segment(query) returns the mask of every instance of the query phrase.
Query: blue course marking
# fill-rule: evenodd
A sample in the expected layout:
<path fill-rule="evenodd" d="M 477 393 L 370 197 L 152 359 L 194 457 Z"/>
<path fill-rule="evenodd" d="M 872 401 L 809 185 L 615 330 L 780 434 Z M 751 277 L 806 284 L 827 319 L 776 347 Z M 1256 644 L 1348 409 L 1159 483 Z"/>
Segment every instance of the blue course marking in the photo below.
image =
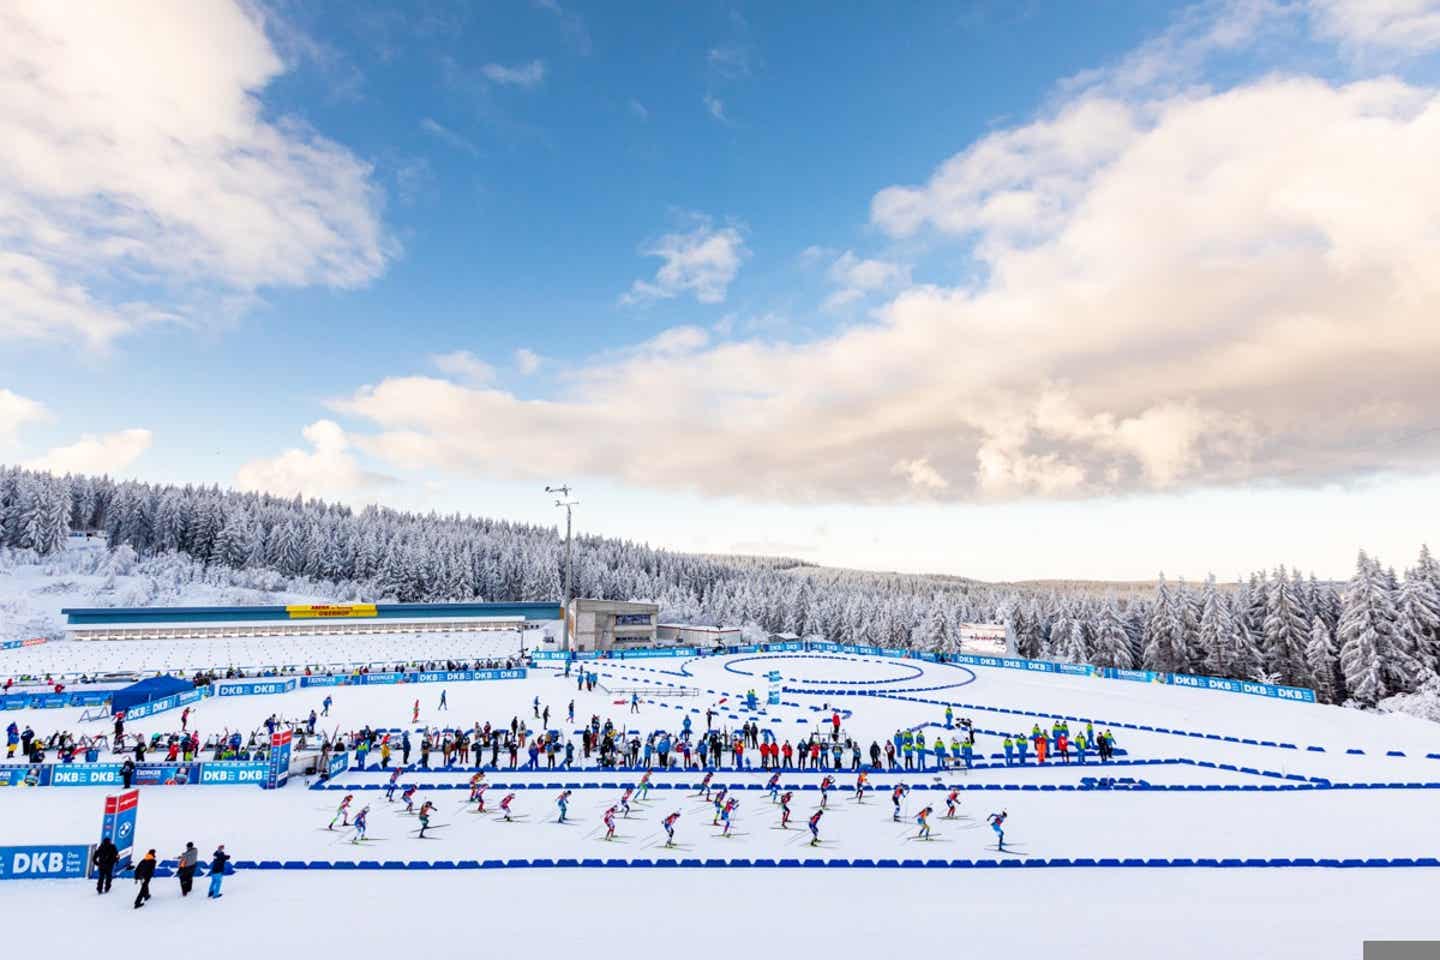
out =
<path fill-rule="evenodd" d="M 1043 858 L 1033 857 L 1024 859 L 837 859 L 799 858 L 667 859 L 599 859 L 567 860 L 535 859 L 436 861 L 286 861 L 235 861 L 234 868 L 244 871 L 340 869 L 363 870 L 432 869 L 508 869 L 629 868 L 811 869 L 820 868 L 927 869 L 1066 868 L 1089 869 L 1135 868 L 1189 869 L 1311 869 L 1438 868 L 1440 864 L 1436 857 L 1344 859 L 1328 858 Z M 157 868 L 156 876 L 171 876 L 173 865 Z"/>

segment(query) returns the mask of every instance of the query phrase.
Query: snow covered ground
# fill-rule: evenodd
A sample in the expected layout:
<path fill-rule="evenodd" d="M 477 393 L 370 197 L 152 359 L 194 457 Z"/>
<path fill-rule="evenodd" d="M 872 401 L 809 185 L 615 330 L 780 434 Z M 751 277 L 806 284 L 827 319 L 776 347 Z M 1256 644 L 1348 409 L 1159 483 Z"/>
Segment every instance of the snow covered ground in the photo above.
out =
<path fill-rule="evenodd" d="M 551 707 L 553 728 L 573 697 L 579 722 L 594 714 L 637 730 L 677 729 L 685 716 L 702 731 L 707 707 L 728 727 L 750 718 L 740 699 L 773 668 L 785 676 L 783 704 L 752 716 L 783 741 L 814 732 L 838 707 L 846 736 L 883 743 L 898 728 L 943 723 L 945 704 L 975 723 L 983 768 L 943 773 L 877 772 L 864 803 L 853 800 L 854 774 L 842 772 L 820 824 L 822 846 L 811 848 L 803 824 L 819 803 L 818 773 L 787 771 L 796 830 L 781 830 L 760 771 L 716 774 L 740 799 L 730 838 L 722 837 L 697 789 L 698 772 L 659 772 L 648 799 L 619 821 L 617 841 L 602 840 L 601 815 L 637 777 L 625 771 L 489 771 L 488 806 L 514 791 L 517 823 L 475 813 L 465 803 L 468 768 L 406 775 L 436 807 L 434 839 L 413 837 L 417 822 L 384 798 L 380 771 L 349 771 L 324 788 L 142 787 L 138 842 L 170 858 L 190 839 L 206 853 L 221 841 L 239 861 L 437 861 L 583 858 L 1041 860 L 1056 858 L 1420 858 L 1440 853 L 1440 823 L 1433 817 L 1440 766 L 1440 726 L 1419 719 L 1172 687 L 848 656 L 787 654 L 598 663 L 603 686 L 654 691 L 632 715 L 625 695 L 581 692 L 555 669 L 535 668 L 527 680 L 449 685 L 447 712 L 437 711 L 441 685 L 308 689 L 284 695 L 203 700 L 191 722 L 203 732 L 256 728 L 269 713 L 301 718 L 329 692 L 336 700 L 324 728 L 409 728 L 414 700 L 421 700 L 420 725 L 457 726 L 531 718 L 534 696 Z M 380 954 L 451 947 L 472 937 L 488 952 L 585 950 L 585 956 L 632 955 L 659 934 L 688 951 L 715 934 L 774 950 L 885 947 L 1094 954 L 1210 956 L 1221 950 L 1284 956 L 1358 957 L 1361 939 L 1435 936 L 1425 910 L 1440 872 L 1434 868 L 725 869 L 715 868 L 332 872 L 244 869 L 228 880 L 224 902 L 178 905 L 172 881 L 156 881 L 157 900 L 135 917 L 125 895 L 97 899 L 81 881 L 6 882 L 1 910 L 14 910 L 78 951 L 96 924 L 151 934 L 208 934 L 206 949 L 226 957 L 255 950 L 259 936 L 291 946 Z M 104 788 L 45 788 L 0 794 L 0 843 L 91 841 Z M 1126 763 L 1008 767 L 990 758 L 1003 736 L 1058 717 L 1113 730 Z M 373 808 L 368 842 L 325 828 L 345 792 Z M 78 710 L 14 711 L 6 717 L 43 731 L 80 728 Z M 1079 790 L 1085 778 L 1104 774 L 1144 781 L 1152 790 Z M 1006 851 L 998 851 L 984 817 L 1007 809 Z M 214 937 L 217 912 L 245 910 L 233 936 Z M 915 840 L 914 816 L 933 804 L 934 840 Z M 913 787 L 895 823 L 888 789 L 902 780 Z M 660 818 L 678 811 L 677 848 L 665 850 Z M 570 825 L 557 824 L 555 797 L 571 783 Z M 179 715 L 163 714 L 135 724 L 145 732 L 170 730 Z M 961 788 L 957 819 L 943 819 L 950 786 Z M 144 670 L 154 650 L 117 643 Z M 477 896 L 485 901 L 479 917 L 455 911 Z"/>

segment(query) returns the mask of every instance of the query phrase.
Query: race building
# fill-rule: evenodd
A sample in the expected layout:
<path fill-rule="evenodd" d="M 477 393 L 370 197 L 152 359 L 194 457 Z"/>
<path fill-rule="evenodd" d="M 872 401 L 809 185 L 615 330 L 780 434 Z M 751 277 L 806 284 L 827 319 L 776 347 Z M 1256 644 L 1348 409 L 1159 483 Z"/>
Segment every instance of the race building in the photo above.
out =
<path fill-rule="evenodd" d="M 658 605 L 652 603 L 588 599 L 575 599 L 570 602 L 567 619 L 571 649 L 577 652 L 601 651 L 655 646 L 657 634 Z"/>
<path fill-rule="evenodd" d="M 657 628 L 657 639 L 661 645 L 689 646 L 708 648 L 718 646 L 741 644 L 741 630 L 737 627 L 726 627 L 686 624 L 660 624 Z"/>
<path fill-rule="evenodd" d="M 66 631 L 71 640 L 110 640 L 275 637 L 413 633 L 449 633 L 540 630 L 556 624 L 562 616 L 559 603 L 453 603 L 363 604 L 264 606 L 66 608 L 60 611 L 67 617 Z"/>

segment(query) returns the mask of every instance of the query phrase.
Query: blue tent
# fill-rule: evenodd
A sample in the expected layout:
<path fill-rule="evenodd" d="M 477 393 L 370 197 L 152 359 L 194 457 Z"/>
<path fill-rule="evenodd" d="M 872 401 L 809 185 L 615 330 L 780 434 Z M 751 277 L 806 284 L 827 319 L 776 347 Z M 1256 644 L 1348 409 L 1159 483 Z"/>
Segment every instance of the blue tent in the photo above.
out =
<path fill-rule="evenodd" d="M 193 689 L 194 685 L 190 681 L 168 676 L 160 676 L 139 681 L 114 693 L 111 699 L 111 713 L 124 711 L 128 712 L 134 706 L 177 693 Z"/>

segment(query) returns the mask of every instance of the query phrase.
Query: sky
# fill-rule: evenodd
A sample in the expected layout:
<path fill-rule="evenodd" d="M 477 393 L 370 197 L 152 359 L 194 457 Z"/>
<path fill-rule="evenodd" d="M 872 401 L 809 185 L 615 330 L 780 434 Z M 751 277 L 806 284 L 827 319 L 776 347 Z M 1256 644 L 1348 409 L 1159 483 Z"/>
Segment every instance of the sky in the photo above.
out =
<path fill-rule="evenodd" d="M 834 565 L 1011 580 L 1234 576 L 1282 563 L 1344 578 L 1361 547 L 1404 569 L 1426 541 L 1440 547 L 1440 177 L 1440 0 L 1255 0 L 858 4 L 486 2 L 183 2 L 60 4 L 20 0 L 0 6 L 0 445 L 0 463 L 557 523 L 547 483 L 573 486 L 578 529 L 684 550 L 778 554 Z"/>

